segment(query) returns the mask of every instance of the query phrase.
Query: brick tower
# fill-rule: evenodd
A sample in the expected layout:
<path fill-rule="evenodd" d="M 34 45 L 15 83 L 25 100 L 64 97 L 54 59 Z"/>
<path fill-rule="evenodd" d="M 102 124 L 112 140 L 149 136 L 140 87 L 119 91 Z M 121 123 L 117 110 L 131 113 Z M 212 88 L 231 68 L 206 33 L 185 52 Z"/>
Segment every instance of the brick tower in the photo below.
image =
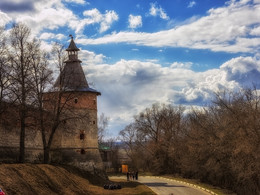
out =
<path fill-rule="evenodd" d="M 64 106 L 65 111 L 63 113 L 68 119 L 61 124 L 55 136 L 52 147 L 53 148 L 51 158 L 52 161 L 59 161 L 75 165 L 88 170 L 93 170 L 93 168 L 102 169 L 102 162 L 98 148 L 97 129 L 97 96 L 102 94 L 89 86 L 82 68 L 81 62 L 78 58 L 78 52 L 79 50 L 75 44 L 72 36 L 70 34 L 71 40 L 69 46 L 66 50 L 68 54 L 68 60 L 65 61 L 65 64 L 63 69 L 54 85 L 55 88 L 63 91 L 62 96 L 62 102 L 66 102 Z"/>

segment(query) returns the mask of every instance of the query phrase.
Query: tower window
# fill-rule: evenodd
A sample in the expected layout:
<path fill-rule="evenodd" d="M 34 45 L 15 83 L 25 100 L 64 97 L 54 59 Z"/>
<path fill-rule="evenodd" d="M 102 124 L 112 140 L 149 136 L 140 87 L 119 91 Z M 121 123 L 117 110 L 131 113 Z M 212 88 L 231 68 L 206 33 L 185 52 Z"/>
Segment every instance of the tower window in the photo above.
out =
<path fill-rule="evenodd" d="M 95 106 L 96 104 L 96 100 L 94 98 L 93 103 Z"/>
<path fill-rule="evenodd" d="M 81 149 L 80 153 L 83 154 L 85 154 L 85 150 L 83 149 Z"/>
<path fill-rule="evenodd" d="M 84 132 L 83 134 L 82 132 L 80 135 L 80 140 L 84 140 L 85 136 Z"/>
<path fill-rule="evenodd" d="M 78 98 L 75 98 L 74 101 L 75 104 L 79 103 L 78 102 Z"/>
<path fill-rule="evenodd" d="M 94 120 L 93 122 L 94 126 L 96 123 Z"/>

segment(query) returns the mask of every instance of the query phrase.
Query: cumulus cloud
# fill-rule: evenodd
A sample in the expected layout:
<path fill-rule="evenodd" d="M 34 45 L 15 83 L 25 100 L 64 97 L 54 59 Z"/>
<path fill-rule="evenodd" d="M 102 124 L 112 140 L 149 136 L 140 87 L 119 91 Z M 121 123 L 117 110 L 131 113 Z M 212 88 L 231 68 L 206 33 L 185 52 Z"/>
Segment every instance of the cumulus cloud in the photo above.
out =
<path fill-rule="evenodd" d="M 213 51 L 236 52 L 248 52 L 255 53 L 259 52 L 260 44 L 259 28 L 260 24 L 260 3 L 251 4 L 251 2 L 241 1 L 235 1 L 223 7 L 208 10 L 208 15 L 200 18 L 188 24 L 181 25 L 171 29 L 154 33 L 122 32 L 115 33 L 96 39 L 86 39 L 78 40 L 83 44 L 95 44 L 118 43 L 122 42 L 132 44 L 158 47 L 162 47 L 166 46 L 171 47 L 183 47 L 197 49 L 209 49 Z M 255 28 L 251 31 L 253 25 Z M 255 37 L 250 36 L 251 34 Z"/>
<path fill-rule="evenodd" d="M 142 18 L 139 14 L 139 16 L 135 16 L 131 14 L 130 14 L 128 18 L 129 26 L 129 28 L 137 28 L 142 26 Z"/>
<path fill-rule="evenodd" d="M 169 18 L 169 17 L 162 7 L 156 5 L 158 4 L 154 3 L 151 3 L 150 6 L 151 6 L 149 12 L 149 14 L 152 16 L 156 16 L 154 17 L 158 16 L 163 19 L 166 20 L 170 19 Z"/>
<path fill-rule="evenodd" d="M 184 87 L 187 80 L 191 78 L 192 71 L 188 70 L 164 67 L 159 64 L 152 62 L 145 62 L 134 60 L 121 60 L 116 63 L 111 65 L 107 64 L 91 65 L 83 65 L 88 79 L 95 84 L 95 88 L 101 91 L 102 95 L 100 98 L 99 110 L 100 112 L 109 113 L 109 117 L 111 118 L 111 123 L 117 124 L 117 121 L 121 121 L 130 120 L 134 114 L 136 114 L 146 107 L 147 107 L 156 102 L 167 102 L 171 96 L 172 91 L 177 90 L 180 86 Z"/>
<path fill-rule="evenodd" d="M 181 92 L 176 95 L 179 103 L 184 104 L 190 103 L 200 105 L 204 102 L 210 102 L 215 92 L 226 90 L 236 90 L 241 88 L 254 87 L 260 88 L 260 60 L 255 57 L 238 57 L 230 60 L 221 65 L 219 69 L 215 69 L 206 71 L 201 73 L 194 73 L 196 74 L 200 74 L 200 80 L 195 80 L 188 83 L 187 87 L 183 88 Z"/>
<path fill-rule="evenodd" d="M 105 56 L 98 56 L 98 62 L 92 62 L 82 63 L 88 80 L 94 83 L 95 88 L 103 93 L 99 99 L 99 112 L 104 113 L 110 117 L 112 126 L 112 130 L 118 131 L 131 122 L 133 116 L 148 107 L 157 102 L 187 105 L 193 105 L 202 106 L 210 102 L 213 98 L 215 92 L 226 90 L 233 90 L 248 86 L 252 86 L 253 82 L 259 81 L 260 75 L 260 62 L 258 58 L 254 57 L 240 57 L 234 58 L 226 62 L 217 69 L 210 70 L 202 72 L 195 72 L 190 69 L 192 62 L 173 62 L 171 67 L 164 67 L 157 62 L 149 61 L 127 60 L 121 60 L 113 64 L 105 64 L 103 60 Z M 89 55 L 92 59 L 96 59 L 95 53 L 87 51 L 82 56 Z"/>
<path fill-rule="evenodd" d="M 103 64 L 105 60 L 107 57 L 102 54 L 95 54 L 94 52 L 86 50 L 80 50 L 79 55 L 79 59 L 81 59 L 84 63 L 85 65 L 89 66 L 93 66 L 99 64 Z"/>
<path fill-rule="evenodd" d="M 260 61 L 253 57 L 239 57 L 230 60 L 223 64 L 220 68 L 220 70 L 222 70 L 226 72 L 226 80 L 229 81 L 235 81 L 242 85 L 246 87 L 249 87 L 253 85 L 260 85 L 260 79 L 259 81 L 260 75 Z"/>
<path fill-rule="evenodd" d="M 55 30 L 61 27 L 67 26 L 74 30 L 76 34 L 81 35 L 85 27 L 92 24 L 100 24 L 99 32 L 104 32 L 110 28 L 113 22 L 118 20 L 118 16 L 116 12 L 112 10 L 107 10 L 104 14 L 100 13 L 98 9 L 87 10 L 82 13 L 85 18 L 81 18 L 73 13 L 70 9 L 64 6 L 61 0 L 41 0 L 37 1 L 29 0 L 24 1 L 20 0 L 14 0 L 10 2 L 9 0 L 1 0 L 0 7 L 2 4 L 5 12 L 0 12 L 1 17 L 0 19 L 0 23 L 6 24 L 11 21 L 24 23 L 29 26 L 32 30 L 33 35 L 36 36 L 43 30 Z M 66 0 L 67 2 L 71 2 L 79 4 L 88 4 L 88 2 L 83 0 Z M 27 13 L 31 10 L 30 14 Z"/>
<path fill-rule="evenodd" d="M 186 86 L 179 92 L 175 94 L 174 95 L 175 99 L 175 103 L 181 104 L 196 105 L 204 105 L 208 103 L 212 100 L 213 97 L 215 92 L 226 90 L 231 90 L 239 88 L 239 84 L 235 81 L 231 80 L 230 81 L 226 80 L 226 72 L 222 70 L 216 69 L 198 73 L 193 73 L 198 76 L 199 76 L 199 79 L 188 82 Z"/>
<path fill-rule="evenodd" d="M 85 18 L 78 21 L 79 20 L 73 20 L 75 21 L 71 22 L 71 27 L 76 29 L 76 33 L 82 33 L 82 32 L 86 26 L 93 24 L 100 24 L 99 32 L 101 33 L 107 31 L 115 20 L 116 22 L 119 18 L 116 12 L 112 10 L 108 11 L 108 9 L 105 13 L 105 14 L 100 13 L 98 9 L 94 8 L 94 9 L 84 11 L 83 14 L 85 17 Z"/>
<path fill-rule="evenodd" d="M 53 1 L 45 0 L 41 0 L 37 1 L 27 0 L 26 2 L 35 9 L 31 12 L 5 12 L 11 20 L 8 21 L 11 22 L 21 22 L 25 24 L 30 27 L 32 32 L 33 36 L 38 36 L 40 32 L 44 29 L 46 29 L 53 30 L 66 25 L 66 24 L 70 24 L 71 21 L 76 20 L 77 20 L 77 18 L 73 13 L 72 11 L 64 7 L 60 0 L 51 0 Z M 11 3 L 24 2 L 19 0 L 15 0 Z"/>

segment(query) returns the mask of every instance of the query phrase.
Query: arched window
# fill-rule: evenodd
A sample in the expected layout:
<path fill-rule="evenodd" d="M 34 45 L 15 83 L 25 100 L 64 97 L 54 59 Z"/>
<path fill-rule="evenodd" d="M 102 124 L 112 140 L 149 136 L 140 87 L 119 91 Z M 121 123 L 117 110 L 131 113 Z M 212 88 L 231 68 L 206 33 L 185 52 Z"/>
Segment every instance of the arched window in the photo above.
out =
<path fill-rule="evenodd" d="M 86 133 L 82 132 L 80 134 L 80 140 L 84 140 L 85 138 L 85 134 Z"/>
<path fill-rule="evenodd" d="M 85 150 L 83 149 L 82 148 L 80 153 L 82 154 L 85 154 Z"/>

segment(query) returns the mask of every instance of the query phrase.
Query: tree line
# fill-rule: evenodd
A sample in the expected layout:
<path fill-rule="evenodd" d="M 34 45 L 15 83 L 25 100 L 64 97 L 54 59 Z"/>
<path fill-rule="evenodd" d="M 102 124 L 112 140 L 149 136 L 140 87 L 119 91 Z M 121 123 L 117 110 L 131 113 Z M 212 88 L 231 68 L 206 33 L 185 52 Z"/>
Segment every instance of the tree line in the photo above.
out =
<path fill-rule="evenodd" d="M 135 121 L 124 128 L 120 133 L 120 138 L 126 145 L 125 149 L 131 161 L 134 168 L 152 172 L 156 174 L 173 174 L 180 175 L 187 178 L 196 178 L 208 183 L 226 188 L 234 191 L 238 194 L 260 194 L 260 100 L 259 91 L 255 89 L 245 89 L 235 92 L 227 92 L 217 93 L 210 105 L 202 108 L 190 108 L 189 112 L 186 107 L 160 104 L 155 104 L 148 108 L 134 117 Z"/>
<path fill-rule="evenodd" d="M 43 163 L 49 163 L 50 152 L 54 135 L 59 127 L 67 120 L 74 118 L 80 118 L 81 116 L 73 114 L 74 110 L 69 108 L 70 104 L 70 100 L 74 99 L 73 94 L 66 91 L 66 87 L 63 82 L 62 78 L 59 79 L 60 85 L 54 89 L 53 86 L 53 79 L 56 74 L 62 73 L 64 66 L 66 57 L 64 49 L 62 45 L 57 43 L 53 44 L 53 48 L 51 52 L 47 52 L 41 48 L 41 41 L 32 36 L 30 28 L 21 23 L 13 25 L 12 29 L 6 29 L 0 26 L 0 121 L 2 128 L 6 128 L 5 125 L 10 125 L 7 120 L 13 120 L 5 114 L 12 109 L 18 114 L 13 114 L 12 118 L 15 118 L 20 133 L 19 152 L 19 157 L 18 161 L 21 163 L 25 162 L 25 140 L 26 132 L 35 129 L 41 130 L 42 143 L 44 152 L 43 159 Z M 53 92 L 47 96 L 43 96 L 47 92 Z M 56 68 L 57 72 L 54 72 L 51 66 Z M 48 105 L 48 111 L 46 111 L 46 105 Z"/>

